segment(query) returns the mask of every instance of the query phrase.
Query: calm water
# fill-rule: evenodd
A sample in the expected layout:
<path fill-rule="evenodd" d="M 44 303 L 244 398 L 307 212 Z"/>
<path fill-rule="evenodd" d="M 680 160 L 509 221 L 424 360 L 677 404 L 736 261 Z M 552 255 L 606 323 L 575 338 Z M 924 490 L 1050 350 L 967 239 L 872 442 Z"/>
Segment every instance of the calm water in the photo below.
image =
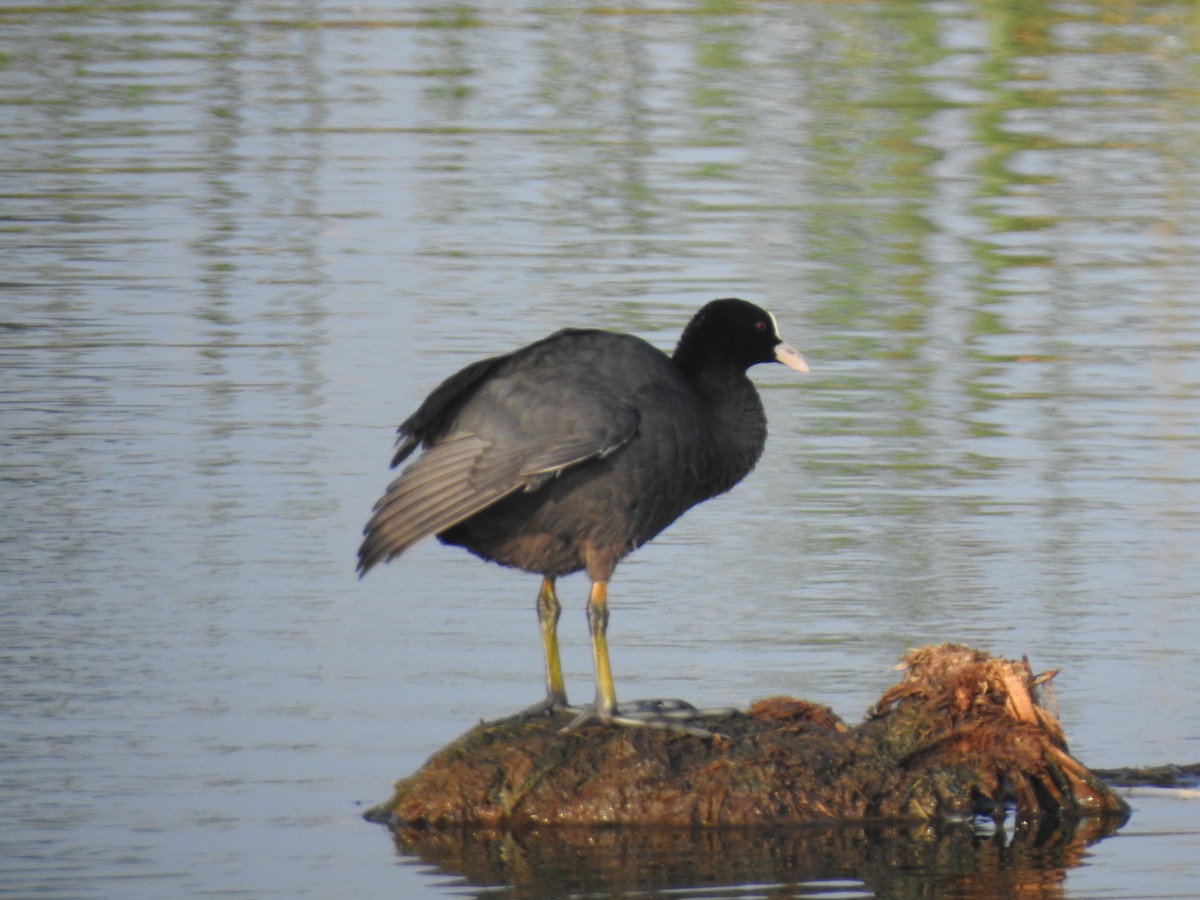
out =
<path fill-rule="evenodd" d="M 535 581 L 430 543 L 358 583 L 352 568 L 361 525 L 387 478 L 393 428 L 440 378 L 467 362 L 573 323 L 631 330 L 669 348 L 690 311 L 712 297 L 736 294 L 767 304 L 814 371 L 757 370 L 772 426 L 766 457 L 746 484 L 692 514 L 621 567 L 611 589 L 613 662 L 623 696 L 681 696 L 713 706 L 784 692 L 828 703 L 855 721 L 895 675 L 889 667 L 908 646 L 953 639 L 1052 668 L 1072 751 L 1096 767 L 1200 761 L 1200 20 L 1192 3 L 1018 2 L 532 4 L 267 2 L 78 2 L 0 6 L 0 838 L 0 895 L 7 896 L 649 896 L 959 896 L 1184 897 L 1200 886 L 1200 805 L 1153 790 L 1133 795 L 1134 819 L 1115 836 L 853 831 L 769 836 L 743 847 L 731 836 L 605 836 L 550 852 L 568 837 L 406 852 L 358 816 L 452 736 L 541 696 Z M 565 667 L 576 700 L 591 696 L 582 579 L 563 582 Z"/>

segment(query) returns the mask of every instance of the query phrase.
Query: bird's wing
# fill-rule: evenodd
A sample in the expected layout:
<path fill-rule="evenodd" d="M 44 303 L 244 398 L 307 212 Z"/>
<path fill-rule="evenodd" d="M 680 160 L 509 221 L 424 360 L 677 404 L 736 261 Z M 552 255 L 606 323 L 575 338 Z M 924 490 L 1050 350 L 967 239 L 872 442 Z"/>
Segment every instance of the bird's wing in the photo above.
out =
<path fill-rule="evenodd" d="M 610 454 L 632 439 L 637 431 L 637 412 L 601 396 L 584 394 L 572 397 L 571 417 L 527 415 L 523 420 L 504 415 L 503 404 L 482 403 L 483 410 L 472 410 L 457 423 L 477 426 L 471 430 L 456 430 L 429 447 L 390 484 L 364 530 L 365 538 L 359 553 L 359 570 L 364 572 L 379 561 L 391 559 L 421 539 L 455 526 L 517 490 L 533 491 L 567 468 Z"/>
<path fill-rule="evenodd" d="M 534 361 L 531 369 L 523 370 L 523 374 L 546 381 L 556 378 L 556 366 L 569 361 L 575 356 L 575 338 L 586 338 L 598 332 L 578 329 L 564 329 L 529 345 L 508 353 L 480 360 L 465 367 L 446 379 L 429 394 L 418 409 L 399 426 L 395 452 L 391 464 L 394 468 L 421 445 L 429 448 L 454 430 L 460 412 L 474 401 L 479 393 L 488 390 L 490 376 L 510 368 L 509 363 L 518 364 Z"/>
<path fill-rule="evenodd" d="M 445 434 L 454 421 L 454 417 L 463 404 L 469 401 L 480 384 L 493 372 L 516 353 L 511 353 L 478 361 L 464 368 L 448 378 L 432 391 L 418 409 L 399 426 L 396 449 L 391 464 L 393 468 L 408 457 L 421 442 L 431 443 Z"/>

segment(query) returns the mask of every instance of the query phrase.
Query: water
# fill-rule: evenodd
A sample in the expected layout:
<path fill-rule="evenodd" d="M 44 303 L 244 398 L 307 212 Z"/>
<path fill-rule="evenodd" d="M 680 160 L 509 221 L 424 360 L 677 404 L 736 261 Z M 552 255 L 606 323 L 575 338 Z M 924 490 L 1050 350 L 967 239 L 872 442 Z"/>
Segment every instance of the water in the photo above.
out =
<path fill-rule="evenodd" d="M 1200 437 L 1200 152 L 1200 28 L 1187 3 L 667 3 L 611 7 L 463 4 L 47 2 L 0 8 L 0 573 L 0 894 L 8 896 L 451 896 L 637 892 L 714 896 L 1001 894 L 1014 884 L 1050 897 L 1189 896 L 1200 878 L 1195 800 L 1153 791 L 1133 795 L 1134 819 L 1114 837 L 1075 835 L 1050 853 L 1031 836 L 891 834 L 861 866 L 743 868 L 716 885 L 697 866 L 729 837 L 650 842 L 649 881 L 589 881 L 545 862 L 522 888 L 505 869 L 454 868 L 402 853 L 359 813 L 474 720 L 523 707 L 542 691 L 531 579 L 431 543 L 358 583 L 351 572 L 360 528 L 384 483 L 392 429 L 444 374 L 570 323 L 632 330 L 667 348 L 694 307 L 730 293 L 764 302 L 814 373 L 757 370 L 772 426 L 766 457 L 746 484 L 691 514 L 621 567 L 611 589 L 613 663 L 622 696 L 679 695 L 712 706 L 785 692 L 827 703 L 854 721 L 894 677 L 889 667 L 908 646 L 953 639 L 1052 668 L 1073 753 L 1097 767 L 1200 760 Z M 565 672 L 576 700 L 591 695 L 581 579 L 562 583 Z M 863 832 L 827 838 L 774 837 L 801 861 L 806 845 L 861 847 Z"/>

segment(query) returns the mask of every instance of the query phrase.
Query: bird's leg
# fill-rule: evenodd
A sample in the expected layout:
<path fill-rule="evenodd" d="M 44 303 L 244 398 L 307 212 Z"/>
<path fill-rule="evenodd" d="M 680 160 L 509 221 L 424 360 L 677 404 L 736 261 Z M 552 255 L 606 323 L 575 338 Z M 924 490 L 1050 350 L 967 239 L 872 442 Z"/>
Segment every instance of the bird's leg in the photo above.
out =
<path fill-rule="evenodd" d="M 608 620 L 607 593 L 607 581 L 597 580 L 592 583 L 587 610 L 589 629 L 591 636 L 595 669 L 596 695 L 594 706 L 585 710 L 564 728 L 562 732 L 569 732 L 592 722 L 627 726 L 655 728 L 709 738 L 716 737 L 713 733 L 691 723 L 690 720 L 711 714 L 724 715 L 735 710 L 701 710 L 683 701 L 666 700 L 637 702 L 621 710 L 617 705 L 606 638 Z"/>
<path fill-rule="evenodd" d="M 592 644 L 595 674 L 596 692 L 594 706 L 585 709 L 568 725 L 562 731 L 566 733 L 593 722 L 608 724 L 613 721 L 617 708 L 606 637 L 608 614 L 606 596 L 607 582 L 600 580 L 593 580 L 586 612 Z"/>
<path fill-rule="evenodd" d="M 561 613 L 561 607 L 556 594 L 554 578 L 548 576 L 543 579 L 537 598 L 537 609 L 545 658 L 546 674 L 547 704 L 552 708 L 568 706 L 557 638 L 557 626 Z"/>
<path fill-rule="evenodd" d="M 537 611 L 545 659 L 546 685 L 546 696 L 545 700 L 523 711 L 523 715 L 533 715 L 563 709 L 568 707 L 557 637 L 557 626 L 561 613 L 561 607 L 556 594 L 554 577 L 545 576 L 541 584 L 537 598 Z"/>
<path fill-rule="evenodd" d="M 617 706 L 606 637 L 609 614 L 607 604 L 607 583 L 603 581 L 594 581 L 588 599 L 587 616 L 593 651 L 596 691 L 594 710 L 596 717 L 603 722 L 608 722 L 616 712 Z"/>

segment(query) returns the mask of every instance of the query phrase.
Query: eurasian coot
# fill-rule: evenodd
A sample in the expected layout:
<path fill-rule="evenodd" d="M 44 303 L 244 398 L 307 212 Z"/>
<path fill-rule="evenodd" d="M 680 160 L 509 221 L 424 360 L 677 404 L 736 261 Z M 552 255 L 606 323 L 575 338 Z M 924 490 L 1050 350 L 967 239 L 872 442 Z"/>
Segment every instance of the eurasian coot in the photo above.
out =
<path fill-rule="evenodd" d="M 560 608 L 555 589 L 556 577 L 584 569 L 592 581 L 587 610 L 594 655 L 596 699 L 588 715 L 604 722 L 628 720 L 618 713 L 606 642 L 607 584 L 619 560 L 659 533 L 691 506 L 730 489 L 754 468 L 766 441 L 766 421 L 762 403 L 746 372 L 757 363 L 779 361 L 802 373 L 808 369 L 800 354 L 780 338 L 774 316 L 749 302 L 730 298 L 707 303 L 687 324 L 672 357 L 636 336 L 598 330 L 566 329 L 511 353 L 475 362 L 441 383 L 400 427 L 393 468 L 420 446 L 423 452 L 388 486 L 365 529 L 357 566 L 361 575 L 431 534 L 489 560 L 544 576 L 536 599 L 546 665 L 546 700 L 537 708 L 556 709 L 567 705 L 556 634 Z"/>

